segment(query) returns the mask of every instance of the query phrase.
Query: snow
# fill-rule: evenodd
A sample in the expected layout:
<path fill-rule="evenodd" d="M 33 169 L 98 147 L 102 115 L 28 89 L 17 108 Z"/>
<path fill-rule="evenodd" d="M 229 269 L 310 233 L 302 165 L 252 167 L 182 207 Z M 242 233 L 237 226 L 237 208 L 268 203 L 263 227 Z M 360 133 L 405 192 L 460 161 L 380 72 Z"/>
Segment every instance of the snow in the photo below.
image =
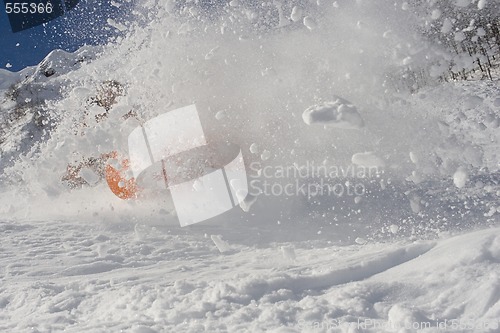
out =
<path fill-rule="evenodd" d="M 265 161 L 269 159 L 271 157 L 271 153 L 267 150 L 264 150 L 261 155 L 261 160 Z"/>
<path fill-rule="evenodd" d="M 298 6 L 294 6 L 291 13 L 291 17 L 292 21 L 296 22 L 302 19 L 303 11 L 303 9 L 302 8 Z"/>
<path fill-rule="evenodd" d="M 141 241 L 131 238 L 127 225 L 39 223 L 1 223 L 1 229 L 8 237 L 2 248 L 17 244 L 16 251 L 7 251 L 3 257 L 4 268 L 1 272 L 3 281 L 15 278 L 15 283 L 2 284 L 2 329 L 6 331 L 39 331 L 64 329 L 70 332 L 94 330 L 98 331 L 141 330 L 145 332 L 217 330 L 237 331 L 244 329 L 256 331 L 281 328 L 290 331 L 313 331 L 313 325 L 338 323 L 339 327 L 330 327 L 347 332 L 360 324 L 394 328 L 412 325 L 444 325 L 453 321 L 464 323 L 473 318 L 476 325 L 491 325 L 493 332 L 498 324 L 500 229 L 491 229 L 430 241 L 342 246 L 307 243 L 281 246 L 282 255 L 272 244 L 258 248 L 235 244 L 236 251 L 221 254 L 210 240 L 198 234 L 180 235 L 178 230 L 147 226 Z M 366 331 L 377 331 L 372 327 L 366 327 Z"/>
<path fill-rule="evenodd" d="M 463 168 L 459 168 L 453 175 L 453 181 L 456 187 L 461 188 L 462 188 L 466 185 L 467 179 L 467 173 L 465 169 Z"/>
<path fill-rule="evenodd" d="M 453 24 L 449 18 L 445 18 L 445 20 L 443 22 L 442 29 L 441 27 L 441 32 L 445 34 L 451 31 L 453 27 Z"/>
<path fill-rule="evenodd" d="M 144 1 L 133 8 L 139 22 L 110 21 L 124 36 L 101 48 L 86 47 L 73 53 L 54 51 L 39 65 L 16 73 L 0 70 L 0 331 L 13 332 L 366 332 L 498 332 L 500 313 L 500 154 L 500 98 L 497 63 L 490 67 L 494 80 L 486 80 L 475 57 L 448 46 L 444 41 L 470 41 L 473 34 L 486 38 L 492 31 L 480 22 L 460 19 L 497 8 L 495 2 L 452 1 L 449 8 L 439 2 L 326 2 L 254 2 L 233 1 L 211 10 L 206 2 Z M 207 143 L 225 147 L 230 143 L 242 149 L 248 180 L 289 194 L 272 196 L 261 186 L 247 195 L 238 181 L 229 181 L 241 206 L 201 223 L 180 228 L 172 196 L 165 186 L 161 165 L 154 165 L 138 180 L 142 194 L 135 200 L 120 200 L 110 191 L 102 176 L 103 164 L 122 169 L 122 160 L 128 157 L 128 134 L 150 120 L 191 104 L 196 104 Z M 213 155 L 199 161 L 220 169 L 226 156 Z M 169 149 L 181 152 L 185 142 L 173 140 Z M 102 161 L 101 156 L 117 151 L 119 157 Z M 436 33 L 439 43 L 419 31 Z M 165 131 L 176 132 L 168 121 Z M 459 76 L 472 69 L 466 80 Z"/>
<path fill-rule="evenodd" d="M 231 250 L 231 249 L 228 243 L 224 241 L 220 235 L 212 235 L 211 238 L 215 245 L 221 254 L 222 253 L 227 252 Z"/>
<path fill-rule="evenodd" d="M 257 154 L 259 152 L 259 148 L 257 144 L 255 143 L 253 143 L 251 144 L 249 149 L 252 154 Z"/>
<path fill-rule="evenodd" d="M 307 125 L 320 124 L 338 128 L 351 129 L 358 129 L 364 127 L 364 121 L 356 107 L 346 100 L 339 97 L 332 102 L 328 102 L 311 106 L 303 112 L 302 118 Z"/>
<path fill-rule="evenodd" d="M 315 30 L 317 28 L 317 24 L 314 18 L 309 16 L 305 16 L 307 17 L 304 17 L 303 22 L 304 26 L 305 26 L 310 30 Z"/>
<path fill-rule="evenodd" d="M 374 153 L 372 152 L 364 152 L 362 153 L 357 153 L 353 155 L 351 160 L 353 164 L 369 168 L 372 167 L 384 167 L 385 163 L 382 158 L 381 158 Z"/>

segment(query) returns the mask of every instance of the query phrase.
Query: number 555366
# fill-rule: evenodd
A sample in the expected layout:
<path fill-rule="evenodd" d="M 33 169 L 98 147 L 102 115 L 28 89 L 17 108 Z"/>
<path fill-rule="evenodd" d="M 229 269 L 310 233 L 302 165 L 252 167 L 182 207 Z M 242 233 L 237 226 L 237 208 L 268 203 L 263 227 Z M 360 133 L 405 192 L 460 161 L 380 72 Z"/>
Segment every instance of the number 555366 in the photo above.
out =
<path fill-rule="evenodd" d="M 12 13 L 15 14 L 42 14 L 46 13 L 48 14 L 52 13 L 53 9 L 53 5 L 49 2 L 45 3 L 47 4 L 39 3 L 6 3 L 5 6 L 7 15 Z"/>

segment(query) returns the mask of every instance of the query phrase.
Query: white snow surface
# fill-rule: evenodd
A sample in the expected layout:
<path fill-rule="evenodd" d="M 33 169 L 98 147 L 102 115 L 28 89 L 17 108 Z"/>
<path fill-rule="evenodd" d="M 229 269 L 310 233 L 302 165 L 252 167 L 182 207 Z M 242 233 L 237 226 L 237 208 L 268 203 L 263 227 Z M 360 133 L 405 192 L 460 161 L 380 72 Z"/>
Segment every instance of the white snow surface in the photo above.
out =
<path fill-rule="evenodd" d="M 47 222 L 21 222 L 0 222 L 3 237 L 2 249 L 0 330 L 7 332 L 87 331 L 98 332 L 216 332 L 399 332 L 406 327 L 407 331 L 436 332 L 447 326 L 449 331 L 478 332 L 497 332 L 500 318 L 500 229 L 494 228 L 453 236 L 447 235 L 438 240 L 416 241 L 401 240 L 389 243 L 341 246 L 327 242 L 306 241 L 295 242 L 293 246 L 277 243 L 264 246 L 249 245 L 233 239 L 230 249 L 221 253 L 202 230 L 187 233 L 178 228 L 125 223 L 113 224 L 53 221 Z"/>
<path fill-rule="evenodd" d="M 409 89 L 394 78 L 422 66 L 434 78 L 449 66 L 440 60 L 451 59 L 467 70 L 475 63 L 469 58 L 460 61 L 415 33 L 419 18 L 407 3 L 365 1 L 267 2 L 261 5 L 237 0 L 210 11 L 199 2 L 143 0 L 136 9 L 138 24 L 127 24 L 126 33 L 103 48 L 85 47 L 74 53 L 55 50 L 40 65 L 15 73 L 0 71 L 0 331 L 11 332 L 469 332 L 499 332 L 500 304 L 500 92 L 497 81 L 430 81 L 427 86 Z M 258 180 L 258 190 L 246 197 L 241 206 L 211 220 L 181 229 L 168 191 L 152 184 L 137 201 L 115 198 L 94 166 L 87 164 L 77 172 L 77 185 L 64 181 L 71 167 L 113 151 L 128 156 L 127 137 L 141 122 L 195 102 L 208 143 L 237 144 L 243 152 L 249 180 Z M 444 11 L 439 16 L 428 12 L 438 28 L 454 36 L 456 20 Z M 487 11 L 493 1 L 454 1 L 456 7 Z"/>

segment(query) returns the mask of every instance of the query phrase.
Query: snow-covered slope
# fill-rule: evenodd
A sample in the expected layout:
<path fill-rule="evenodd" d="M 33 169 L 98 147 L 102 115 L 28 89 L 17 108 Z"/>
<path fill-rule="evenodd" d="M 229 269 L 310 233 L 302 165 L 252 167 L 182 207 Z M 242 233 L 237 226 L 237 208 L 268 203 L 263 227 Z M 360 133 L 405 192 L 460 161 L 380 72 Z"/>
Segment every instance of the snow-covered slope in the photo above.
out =
<path fill-rule="evenodd" d="M 494 321 L 499 317 L 500 197 L 500 92 L 497 81 L 455 81 L 451 79 L 497 75 L 494 62 L 480 71 L 497 49 L 496 44 L 484 52 L 461 54 L 446 43 L 458 36 L 472 48 L 495 30 L 480 20 L 464 22 L 498 6 L 494 2 L 455 1 L 451 6 L 462 15 L 448 21 L 447 3 L 411 1 L 395 5 L 390 1 L 244 2 L 216 3 L 171 1 L 163 2 L 144 0 L 136 9 L 138 24 L 129 24 L 125 35 L 102 49 L 84 48 L 72 54 L 54 50 L 39 66 L 16 73 L 0 71 L 0 323 L 1 331 L 96 331 L 168 332 L 177 331 L 376 332 L 397 331 L 409 324 L 407 331 L 497 332 Z M 150 188 L 139 199 L 124 201 L 113 195 L 103 178 L 102 165 L 111 151 L 128 156 L 128 135 L 144 121 L 195 102 L 208 143 L 216 144 L 236 143 L 242 150 L 252 191 L 245 204 L 211 220 L 184 228 L 179 226 L 169 191 Z"/>
<path fill-rule="evenodd" d="M 225 253 L 220 253 L 210 238 L 203 235 L 204 230 L 186 233 L 163 226 L 153 227 L 141 224 L 80 224 L 76 222 L 51 221 L 47 222 L 3 222 L 0 226 L 3 235 L 0 278 L 3 282 L 0 288 L 0 327 L 2 331 L 17 332 L 29 330 L 35 332 L 59 331 L 126 332 L 354 332 L 498 332 L 500 312 L 499 278 L 500 260 L 500 229 L 488 229 L 434 241 L 402 242 L 344 246 L 305 240 L 293 243 L 278 243 L 256 247 L 230 241 Z"/>

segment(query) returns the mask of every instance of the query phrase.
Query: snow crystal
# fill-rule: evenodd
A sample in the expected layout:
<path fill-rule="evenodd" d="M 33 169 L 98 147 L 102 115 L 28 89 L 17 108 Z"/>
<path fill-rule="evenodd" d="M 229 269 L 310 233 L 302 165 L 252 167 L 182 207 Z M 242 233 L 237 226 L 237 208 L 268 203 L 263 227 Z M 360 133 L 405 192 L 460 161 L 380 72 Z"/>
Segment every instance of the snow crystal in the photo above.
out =
<path fill-rule="evenodd" d="M 453 177 L 453 181 L 456 187 L 459 188 L 463 188 L 465 185 L 467 181 L 468 177 L 467 171 L 463 168 L 458 168 L 456 172 L 454 173 Z"/>
<path fill-rule="evenodd" d="M 317 28 L 317 24 L 315 20 L 311 17 L 310 16 L 306 16 L 305 18 L 304 16 L 303 22 L 304 26 L 306 26 L 309 30 L 313 30 Z"/>
<path fill-rule="evenodd" d="M 399 226 L 392 224 L 389 229 L 390 229 L 391 233 L 395 234 L 398 233 L 399 229 Z"/>
<path fill-rule="evenodd" d="M 409 153 L 410 159 L 414 164 L 417 164 L 419 159 L 418 158 L 417 154 L 413 152 L 411 152 Z"/>
<path fill-rule="evenodd" d="M 231 248 L 227 242 L 223 240 L 221 236 L 219 235 L 211 235 L 211 238 L 218 250 L 222 253 L 228 252 L 232 249 Z"/>
<path fill-rule="evenodd" d="M 367 242 L 364 238 L 358 237 L 355 239 L 355 243 L 360 244 L 358 245 L 363 245 L 367 243 Z"/>
<path fill-rule="evenodd" d="M 214 58 L 215 54 L 219 48 L 219 46 L 215 47 L 208 52 L 205 56 L 205 60 L 210 60 Z"/>
<path fill-rule="evenodd" d="M 487 4 L 487 0 L 479 0 L 477 6 L 479 10 L 480 10 L 484 9 Z"/>
<path fill-rule="evenodd" d="M 389 39 L 387 38 L 392 38 L 393 34 L 393 31 L 392 30 L 388 30 L 383 33 L 383 38 Z"/>
<path fill-rule="evenodd" d="M 127 28 L 125 25 L 124 25 L 110 18 L 108 18 L 107 21 L 108 25 L 109 25 L 114 28 L 122 32 L 128 29 Z"/>
<path fill-rule="evenodd" d="M 251 153 L 256 154 L 259 152 L 259 148 L 257 144 L 256 143 L 252 143 L 249 149 Z"/>
<path fill-rule="evenodd" d="M 218 111 L 215 116 L 216 119 L 219 120 L 220 120 L 226 117 L 226 112 L 222 110 L 223 111 Z"/>
<path fill-rule="evenodd" d="M 328 102 L 311 106 L 303 112 L 302 117 L 305 123 L 309 125 L 316 124 L 326 125 L 331 127 L 347 129 L 359 129 L 364 127 L 364 121 L 357 109 L 353 104 L 344 99 L 339 97 L 333 102 Z"/>
<path fill-rule="evenodd" d="M 291 17 L 292 21 L 297 22 L 302 19 L 303 13 L 303 12 L 302 8 L 298 6 L 294 6 L 292 10 Z"/>
<path fill-rule="evenodd" d="M 416 214 L 420 212 L 422 207 L 421 206 L 421 198 L 418 196 L 415 195 L 410 198 L 410 207 L 412 211 Z"/>

